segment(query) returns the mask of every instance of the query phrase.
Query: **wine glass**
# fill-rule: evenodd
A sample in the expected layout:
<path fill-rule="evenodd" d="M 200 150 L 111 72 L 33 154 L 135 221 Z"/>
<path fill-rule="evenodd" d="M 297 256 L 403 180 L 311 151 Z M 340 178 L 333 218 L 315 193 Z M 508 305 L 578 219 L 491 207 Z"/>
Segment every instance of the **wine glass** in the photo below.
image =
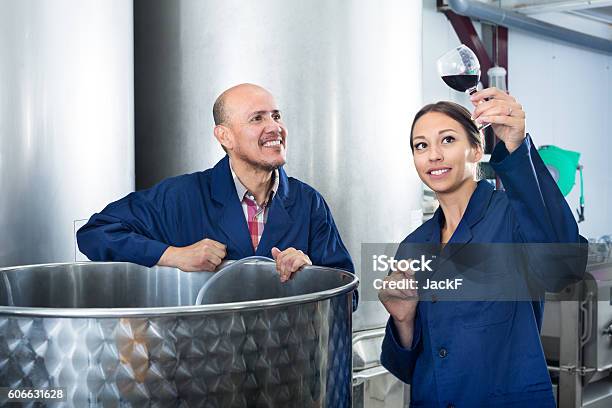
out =
<path fill-rule="evenodd" d="M 480 64 L 477 57 L 473 51 L 462 43 L 461 45 L 447 52 L 438 59 L 437 64 L 437 70 L 443 81 L 450 87 L 460 92 L 465 92 L 470 95 L 476 92 L 481 73 Z M 479 125 L 480 130 L 490 125 L 490 124 Z"/>

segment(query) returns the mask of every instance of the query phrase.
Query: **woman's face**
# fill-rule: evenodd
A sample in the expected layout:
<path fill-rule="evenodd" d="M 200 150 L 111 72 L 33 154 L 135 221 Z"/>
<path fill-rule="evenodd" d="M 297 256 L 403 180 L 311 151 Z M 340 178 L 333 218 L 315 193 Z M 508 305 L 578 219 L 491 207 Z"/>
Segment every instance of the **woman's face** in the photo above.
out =
<path fill-rule="evenodd" d="M 445 193 L 454 191 L 466 181 L 474 179 L 476 165 L 482 156 L 482 149 L 474 147 L 469 142 L 468 135 L 461 124 L 443 113 L 435 112 L 429 112 L 422 116 L 415 124 L 413 131 L 413 154 L 415 166 L 422 181 L 436 193 Z"/>

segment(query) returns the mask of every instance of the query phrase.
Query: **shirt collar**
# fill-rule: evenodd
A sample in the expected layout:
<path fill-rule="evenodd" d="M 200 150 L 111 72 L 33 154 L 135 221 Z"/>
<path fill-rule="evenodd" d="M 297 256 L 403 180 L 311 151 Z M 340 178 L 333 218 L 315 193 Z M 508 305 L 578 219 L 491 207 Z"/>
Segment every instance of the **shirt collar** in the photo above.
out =
<path fill-rule="evenodd" d="M 254 199 L 253 195 L 242 183 L 234 171 L 230 160 L 230 169 L 235 186 L 238 197 L 241 202 L 247 193 Z M 273 180 L 272 186 L 270 192 L 269 198 L 265 203 L 269 203 L 274 196 L 278 190 L 280 178 L 278 169 L 275 169 L 272 176 Z"/>

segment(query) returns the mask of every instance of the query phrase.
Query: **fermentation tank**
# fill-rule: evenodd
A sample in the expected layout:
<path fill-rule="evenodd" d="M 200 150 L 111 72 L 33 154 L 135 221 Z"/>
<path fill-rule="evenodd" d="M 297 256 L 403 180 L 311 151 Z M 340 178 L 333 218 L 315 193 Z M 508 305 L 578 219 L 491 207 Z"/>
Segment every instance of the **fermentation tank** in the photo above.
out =
<path fill-rule="evenodd" d="M 131 2 L 122 0 L 3 0 L 0 6 L 0 266 L 48 262 L 74 261 L 77 253 L 73 234 L 81 219 L 85 219 L 108 202 L 126 194 L 134 188 L 133 55 L 133 8 Z"/>
<path fill-rule="evenodd" d="M 288 174 L 308 183 L 321 192 L 329 204 L 343 239 L 359 272 L 361 244 L 368 242 L 399 242 L 420 222 L 421 184 L 413 167 L 409 143 L 410 123 L 421 104 L 421 1 L 377 0 L 306 1 L 264 0 L 255 2 L 246 0 L 211 1 L 189 0 L 135 0 L 135 60 L 136 180 L 138 188 L 146 188 L 167 177 L 206 169 L 214 165 L 224 154 L 213 136 L 212 104 L 223 90 L 240 83 L 251 82 L 269 89 L 276 98 L 288 129 L 288 155 L 286 169 Z M 355 330 L 383 327 L 387 314 L 376 299 L 362 299 L 355 320 Z M 372 283 L 362 279 L 364 286 Z"/>
<path fill-rule="evenodd" d="M 0 269 L 0 384 L 11 389 L 60 387 L 69 406 L 251 407 L 351 407 L 351 325 L 352 293 L 359 283 L 353 274 L 329 268 L 307 267 L 289 281 L 281 284 L 274 262 L 251 258 L 228 264 L 218 273 L 187 273 L 174 268 L 159 267 L 149 268 L 127 263 L 77 263 L 36 265 Z M 202 305 L 194 302 L 205 283 Z M 0 405 L 7 404 L 6 395 L 0 395 Z"/>

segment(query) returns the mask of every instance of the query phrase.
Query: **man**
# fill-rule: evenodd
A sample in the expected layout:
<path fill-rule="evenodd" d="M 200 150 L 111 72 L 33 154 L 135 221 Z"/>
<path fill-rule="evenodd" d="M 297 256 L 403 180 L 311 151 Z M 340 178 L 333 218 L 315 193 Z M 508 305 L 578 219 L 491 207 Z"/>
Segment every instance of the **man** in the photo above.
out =
<path fill-rule="evenodd" d="M 100 214 L 95 214 L 77 233 L 78 248 L 93 261 L 126 261 L 148 266 L 155 265 L 177 267 L 184 271 L 214 271 L 223 260 L 258 255 L 274 258 L 282 282 L 304 266 L 313 264 L 354 271 L 351 259 L 340 237 L 328 207 L 320 194 L 308 185 L 286 175 L 282 167 L 286 161 L 287 131 L 273 97 L 267 90 L 252 84 L 241 84 L 227 90 L 218 97 L 213 107 L 214 135 L 228 154 L 211 169 L 167 179 L 150 189 L 132 193 L 118 201 L 110 204 Z"/>

